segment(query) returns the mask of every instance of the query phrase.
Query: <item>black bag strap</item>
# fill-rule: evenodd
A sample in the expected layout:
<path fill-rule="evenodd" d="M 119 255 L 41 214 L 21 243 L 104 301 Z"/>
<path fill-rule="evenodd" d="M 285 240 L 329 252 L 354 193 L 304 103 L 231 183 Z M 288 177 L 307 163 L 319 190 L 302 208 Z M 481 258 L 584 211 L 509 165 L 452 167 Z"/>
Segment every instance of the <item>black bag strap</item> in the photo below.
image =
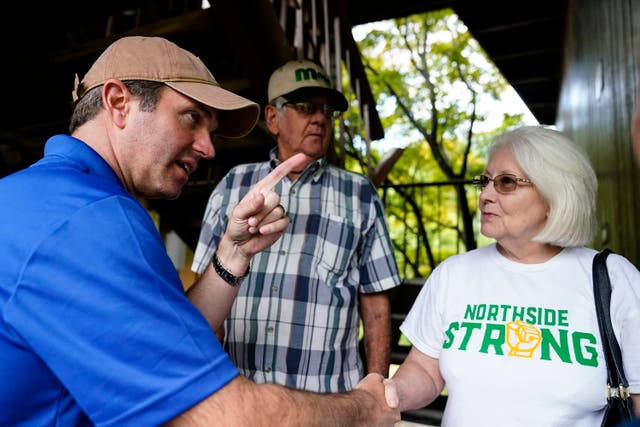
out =
<path fill-rule="evenodd" d="M 613 252 L 607 248 L 595 255 L 592 268 L 595 302 L 599 327 L 602 339 L 602 344 L 608 372 L 607 399 L 618 398 L 625 400 L 630 399 L 630 389 L 624 373 L 621 352 L 618 342 L 614 334 L 611 322 L 610 308 L 611 294 L 611 287 L 606 260 L 607 256 Z"/>

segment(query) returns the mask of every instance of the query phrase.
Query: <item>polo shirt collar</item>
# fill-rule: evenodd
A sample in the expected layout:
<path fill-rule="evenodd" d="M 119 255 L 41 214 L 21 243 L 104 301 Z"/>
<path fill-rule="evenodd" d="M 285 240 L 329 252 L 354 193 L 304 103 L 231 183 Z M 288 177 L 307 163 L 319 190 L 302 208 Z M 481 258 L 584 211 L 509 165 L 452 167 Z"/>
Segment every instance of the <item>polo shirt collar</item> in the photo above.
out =
<path fill-rule="evenodd" d="M 83 171 L 106 180 L 111 181 L 123 187 L 122 183 L 109 164 L 94 150 L 80 139 L 67 135 L 54 135 L 47 140 L 44 150 L 44 157 L 37 163 L 53 162 L 61 158 Z"/>

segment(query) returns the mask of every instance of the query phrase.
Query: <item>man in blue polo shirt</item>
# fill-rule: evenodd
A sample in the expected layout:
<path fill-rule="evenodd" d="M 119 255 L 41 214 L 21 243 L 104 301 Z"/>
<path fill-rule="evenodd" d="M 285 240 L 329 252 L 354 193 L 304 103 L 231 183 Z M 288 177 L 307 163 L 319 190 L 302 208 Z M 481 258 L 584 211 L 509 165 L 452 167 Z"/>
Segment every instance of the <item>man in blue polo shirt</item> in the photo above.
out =
<path fill-rule="evenodd" d="M 213 131 L 228 137 L 242 137 L 254 127 L 260 110 L 256 104 L 222 89 L 198 57 L 159 37 L 124 37 L 105 50 L 73 91 L 74 106 L 69 135 L 55 135 L 46 142 L 44 158 L 30 167 L 0 180 L 0 254 L 0 425 L 58 426 L 146 426 L 255 425 L 270 419 L 280 425 L 347 424 L 394 424 L 400 413 L 385 405 L 382 376 L 368 376 L 353 393 L 319 396 L 278 387 L 257 385 L 241 376 L 219 344 L 211 328 L 221 325 L 237 292 L 237 284 L 248 269 L 251 257 L 272 244 L 289 224 L 273 185 L 306 160 L 301 156 L 290 160 L 257 184 L 233 210 L 233 218 L 207 270 L 186 297 L 156 227 L 137 198 L 176 198 L 201 159 L 215 156 L 210 136 Z M 192 303 L 208 308 L 207 321 Z"/>

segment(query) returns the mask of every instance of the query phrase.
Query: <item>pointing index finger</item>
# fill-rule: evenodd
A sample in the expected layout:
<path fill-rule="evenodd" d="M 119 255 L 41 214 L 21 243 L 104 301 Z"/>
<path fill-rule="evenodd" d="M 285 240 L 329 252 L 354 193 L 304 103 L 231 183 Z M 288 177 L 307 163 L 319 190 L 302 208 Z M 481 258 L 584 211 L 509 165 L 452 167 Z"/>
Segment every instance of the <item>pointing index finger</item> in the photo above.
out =
<path fill-rule="evenodd" d="M 283 162 L 279 165 L 264 178 L 254 186 L 254 190 L 261 193 L 272 190 L 277 183 L 294 170 L 299 170 L 303 168 L 305 164 L 309 161 L 309 157 L 302 153 L 298 153 Z"/>

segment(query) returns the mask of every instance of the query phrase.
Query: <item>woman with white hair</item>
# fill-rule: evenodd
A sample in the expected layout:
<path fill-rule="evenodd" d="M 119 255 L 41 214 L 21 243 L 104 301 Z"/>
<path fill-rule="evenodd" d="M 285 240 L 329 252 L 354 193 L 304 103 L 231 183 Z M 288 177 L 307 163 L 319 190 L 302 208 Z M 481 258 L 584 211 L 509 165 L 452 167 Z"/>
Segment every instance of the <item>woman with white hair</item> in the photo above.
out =
<path fill-rule="evenodd" d="M 442 422 L 444 426 L 600 426 L 605 406 L 606 367 L 593 296 L 592 263 L 596 251 L 585 246 L 593 239 L 596 225 L 597 178 L 587 156 L 562 133 L 542 126 L 524 126 L 503 134 L 491 146 L 485 172 L 474 181 L 480 190 L 481 232 L 496 243 L 445 259 L 431 274 L 400 329 L 414 346 L 393 377 L 401 411 L 423 407 L 435 399 L 447 385 L 448 398 Z M 611 312 L 613 327 L 619 342 L 636 412 L 640 409 L 640 271 L 622 255 L 611 254 L 607 262 L 612 285 Z"/>

